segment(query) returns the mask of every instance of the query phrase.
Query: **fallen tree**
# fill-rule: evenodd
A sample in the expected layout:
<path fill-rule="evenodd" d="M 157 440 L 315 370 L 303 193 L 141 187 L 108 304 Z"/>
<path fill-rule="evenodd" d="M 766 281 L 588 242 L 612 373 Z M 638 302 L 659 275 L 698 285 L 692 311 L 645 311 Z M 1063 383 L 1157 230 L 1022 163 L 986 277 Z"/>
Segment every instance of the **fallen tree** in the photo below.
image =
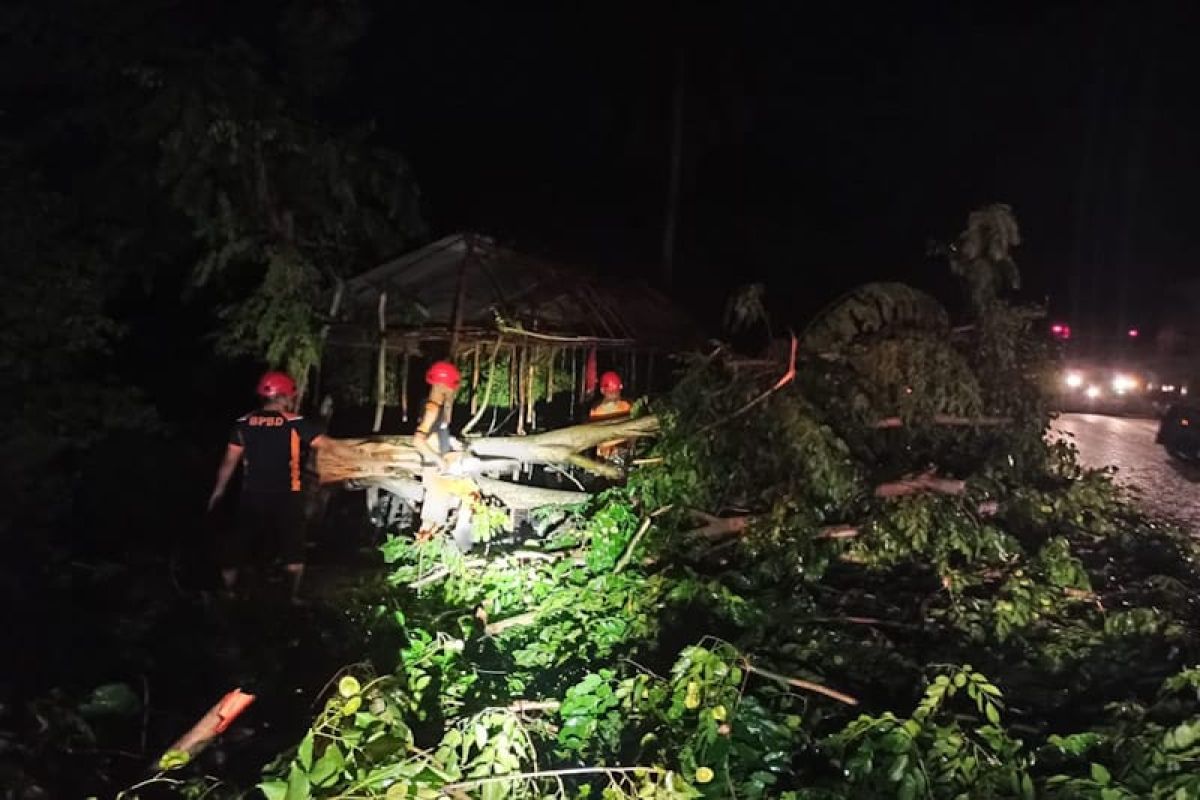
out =
<path fill-rule="evenodd" d="M 654 415 L 621 420 L 583 424 L 527 436 L 474 438 L 466 441 L 466 452 L 474 458 L 464 459 L 458 473 L 472 476 L 501 474 L 527 464 L 579 467 L 594 473 L 611 476 L 615 472 L 610 466 L 586 457 L 583 453 L 603 442 L 615 439 L 632 439 L 652 435 L 658 431 L 658 420 Z M 423 468 L 420 455 L 412 445 L 411 436 L 384 436 L 338 440 L 339 447 L 318 450 L 317 466 L 321 484 L 392 478 L 419 478 Z"/>

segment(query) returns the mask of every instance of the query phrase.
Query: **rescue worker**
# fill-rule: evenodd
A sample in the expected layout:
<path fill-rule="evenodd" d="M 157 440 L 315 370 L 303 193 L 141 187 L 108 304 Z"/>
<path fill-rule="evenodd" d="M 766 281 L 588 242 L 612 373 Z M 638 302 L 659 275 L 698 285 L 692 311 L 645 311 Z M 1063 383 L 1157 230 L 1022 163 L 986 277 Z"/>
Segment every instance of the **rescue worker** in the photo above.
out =
<path fill-rule="evenodd" d="M 622 397 L 623 384 L 617 372 L 609 371 L 602 374 L 599 382 L 601 397 L 593 406 L 589 413 L 589 420 L 593 422 L 623 419 L 629 417 L 633 405 Z M 597 457 L 602 460 L 619 463 L 623 447 L 628 440 L 618 439 L 601 443 L 596 449 Z"/>
<path fill-rule="evenodd" d="M 454 364 L 447 361 L 438 361 L 430 366 L 426 374 L 426 380 L 430 385 L 430 390 L 424 409 L 413 439 L 414 446 L 426 462 L 433 462 L 443 473 L 450 467 L 450 454 L 461 449 L 460 445 L 450 436 L 449 427 L 453 412 L 454 399 L 461 380 L 460 372 Z M 432 434 L 435 438 L 435 443 L 430 440 Z"/>
<path fill-rule="evenodd" d="M 233 426 L 208 505 L 211 512 L 223 497 L 229 482 L 239 463 L 243 466 L 242 486 L 234 534 L 227 537 L 227 546 L 222 554 L 221 571 L 226 593 L 232 595 L 236 587 L 239 568 L 253 551 L 267 545 L 282 561 L 291 580 L 291 601 L 300 605 L 299 591 L 304 571 L 305 523 L 301 490 L 301 468 L 309 449 L 332 446 L 332 441 L 322 434 L 316 424 L 293 412 L 297 385 L 287 373 L 272 371 L 264 374 L 257 383 L 257 393 L 262 402 L 258 409 L 237 419 Z"/>
<path fill-rule="evenodd" d="M 470 505 L 462 503 L 474 492 L 474 484 L 451 477 L 462 456 L 462 445 L 449 434 L 455 396 L 461 380 L 460 372 L 454 364 L 447 361 L 438 361 L 431 365 L 425 376 L 430 388 L 421 418 L 413 437 L 413 444 L 426 466 L 422 475 L 425 492 L 421 510 L 421 525 L 417 535 L 417 541 L 428 541 L 446 522 L 450 512 L 459 507 L 458 521 L 454 533 L 455 542 L 462 551 L 467 552 L 472 545 L 470 533 Z"/>

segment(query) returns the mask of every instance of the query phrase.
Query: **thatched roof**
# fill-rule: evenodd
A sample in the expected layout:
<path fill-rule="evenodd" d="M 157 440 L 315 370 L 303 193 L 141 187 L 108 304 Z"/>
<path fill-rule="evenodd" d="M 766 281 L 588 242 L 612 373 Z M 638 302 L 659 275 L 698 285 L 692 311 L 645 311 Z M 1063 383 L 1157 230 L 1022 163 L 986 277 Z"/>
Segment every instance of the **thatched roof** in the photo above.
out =
<path fill-rule="evenodd" d="M 699 342 L 699 328 L 664 295 L 642 283 L 599 278 L 587 269 L 565 266 L 514 252 L 478 235 L 458 233 L 387 262 L 346 282 L 341 318 L 351 323 L 339 325 L 333 342 L 357 339 L 358 335 L 378 336 L 378 310 L 380 294 L 386 292 L 385 317 L 389 334 L 417 340 L 448 339 L 461 297 L 460 342 L 495 337 L 499 320 L 515 338 L 556 337 L 607 346 L 670 350 L 687 348 Z"/>

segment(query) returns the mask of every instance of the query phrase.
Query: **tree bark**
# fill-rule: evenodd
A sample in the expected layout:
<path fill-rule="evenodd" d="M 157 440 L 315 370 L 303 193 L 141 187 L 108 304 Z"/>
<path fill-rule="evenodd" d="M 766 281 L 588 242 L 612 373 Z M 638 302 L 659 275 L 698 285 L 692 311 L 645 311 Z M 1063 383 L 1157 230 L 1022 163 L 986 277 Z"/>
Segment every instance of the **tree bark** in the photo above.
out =
<path fill-rule="evenodd" d="M 1005 417 L 980 417 L 972 418 L 949 415 L 939 414 L 933 417 L 932 424 L 939 426 L 966 427 L 996 427 L 1011 424 L 1013 419 Z M 883 418 L 875 423 L 875 429 L 890 429 L 906 427 L 907 425 L 900 416 Z"/>
<path fill-rule="evenodd" d="M 591 496 L 584 492 L 549 489 L 482 477 L 472 477 L 472 481 L 483 495 L 496 498 L 509 509 L 525 511 L 547 506 L 576 504 L 586 500 Z M 416 477 L 368 477 L 351 481 L 352 488 L 377 488 L 395 495 L 413 504 L 421 503 L 426 489 Z"/>
<path fill-rule="evenodd" d="M 658 430 L 658 420 L 652 416 L 584 424 L 522 437 L 487 437 L 469 440 L 468 452 L 477 458 L 464 461 L 464 472 L 473 475 L 495 473 L 512 468 L 515 463 L 565 465 L 572 464 L 603 474 L 609 473 L 610 467 L 579 456 L 582 452 L 610 439 L 634 438 L 652 435 Z M 338 440 L 342 447 L 318 449 L 317 467 L 322 484 L 350 480 L 361 481 L 374 478 L 416 477 L 422 470 L 421 459 L 408 436 L 386 436 L 363 439 Z"/>

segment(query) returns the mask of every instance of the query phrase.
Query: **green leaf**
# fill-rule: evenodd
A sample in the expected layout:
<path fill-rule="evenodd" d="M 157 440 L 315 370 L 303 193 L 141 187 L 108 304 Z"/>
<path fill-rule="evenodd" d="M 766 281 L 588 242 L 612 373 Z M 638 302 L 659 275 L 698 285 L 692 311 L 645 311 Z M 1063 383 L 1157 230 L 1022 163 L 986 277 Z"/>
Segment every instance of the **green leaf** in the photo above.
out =
<path fill-rule="evenodd" d="M 309 775 L 312 783 L 317 786 L 328 786 L 334 782 L 345 764 L 344 756 L 336 743 L 331 742 L 326 748 L 320 759 L 316 762 Z"/>
<path fill-rule="evenodd" d="M 358 680 L 354 676 L 347 675 L 340 679 L 338 685 L 338 692 L 344 698 L 350 698 L 361 693 L 361 686 Z"/>
<path fill-rule="evenodd" d="M 312 766 L 314 740 L 312 731 L 309 731 L 304 738 L 298 747 L 296 759 L 303 771 L 308 772 Z"/>
<path fill-rule="evenodd" d="M 996 705 L 988 704 L 984 709 L 987 720 L 992 724 L 998 726 L 1000 725 L 1000 715 Z"/>
<path fill-rule="evenodd" d="M 86 701 L 79 706 L 80 713 L 86 717 L 115 716 L 130 716 L 137 713 L 141 710 L 141 700 L 129 685 L 122 683 L 112 683 L 96 687 Z"/>
<path fill-rule="evenodd" d="M 1111 780 L 1111 775 L 1107 768 L 1100 764 L 1092 762 L 1090 769 L 1090 774 L 1093 781 L 1102 786 L 1106 786 L 1110 784 Z"/>
<path fill-rule="evenodd" d="M 888 775 L 890 781 L 897 782 L 905 775 L 908 765 L 909 758 L 907 754 L 902 754 L 894 760 Z"/>
<path fill-rule="evenodd" d="M 178 750 L 170 750 L 163 754 L 159 761 L 159 768 L 164 771 L 168 771 L 180 768 L 190 763 L 191 759 L 190 753 Z"/>
<path fill-rule="evenodd" d="M 311 796 L 311 789 L 308 774 L 293 763 L 290 770 L 287 786 L 287 790 L 284 800 L 310 800 Z"/>
<path fill-rule="evenodd" d="M 288 786 L 286 782 L 277 780 L 259 783 L 257 787 L 263 794 L 267 800 L 285 800 Z"/>

